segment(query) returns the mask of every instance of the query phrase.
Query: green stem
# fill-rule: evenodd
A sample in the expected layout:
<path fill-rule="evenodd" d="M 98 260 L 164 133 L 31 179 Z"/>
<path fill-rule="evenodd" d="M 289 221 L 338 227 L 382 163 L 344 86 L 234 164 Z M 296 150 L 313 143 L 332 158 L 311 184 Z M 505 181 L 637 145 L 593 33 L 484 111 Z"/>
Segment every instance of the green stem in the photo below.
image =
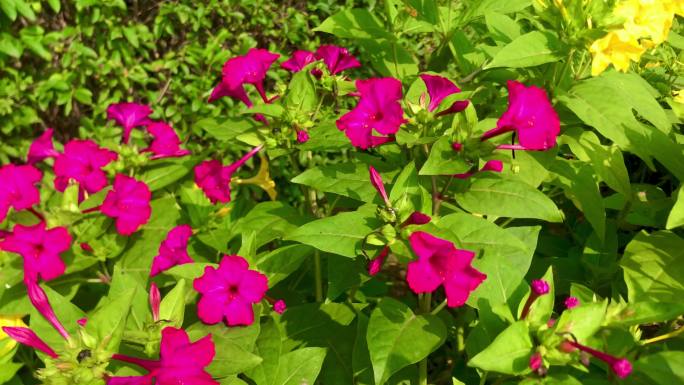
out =
<path fill-rule="evenodd" d="M 315 292 L 316 302 L 322 302 L 323 298 L 322 276 L 321 271 L 321 259 L 320 254 L 317 249 L 314 254 L 314 258 L 315 280 Z"/>
<path fill-rule="evenodd" d="M 488 373 L 486 370 L 482 375 L 479 384 L 481 385 L 485 385 Z"/>
<path fill-rule="evenodd" d="M 418 366 L 419 374 L 419 378 L 418 385 L 428 385 L 428 365 L 427 367 L 429 355 L 419 362 Z M 430 312 L 431 302 L 431 293 L 426 293 L 419 297 L 419 309 L 421 314 L 426 314 Z"/>

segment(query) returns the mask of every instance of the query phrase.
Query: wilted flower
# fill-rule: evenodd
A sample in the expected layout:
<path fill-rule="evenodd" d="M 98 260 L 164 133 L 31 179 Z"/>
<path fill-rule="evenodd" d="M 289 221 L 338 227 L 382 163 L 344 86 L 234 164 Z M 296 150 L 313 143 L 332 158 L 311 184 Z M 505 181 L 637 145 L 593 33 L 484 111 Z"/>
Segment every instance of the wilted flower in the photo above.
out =
<path fill-rule="evenodd" d="M 336 123 L 339 130 L 344 131 L 346 135 L 354 146 L 364 149 L 382 144 L 392 140 L 388 135 L 395 134 L 399 129 L 400 125 L 404 123 L 403 110 L 399 101 L 402 97 L 401 82 L 394 78 L 375 78 L 366 80 L 356 80 L 356 86 L 361 98 L 356 107 L 338 119 Z M 384 136 L 373 136 L 373 130 Z"/>
<path fill-rule="evenodd" d="M 628 359 L 616 357 L 611 355 L 594 349 L 580 344 L 574 341 L 568 340 L 564 340 L 562 351 L 569 352 L 573 348 L 579 349 L 581 351 L 585 352 L 606 363 L 617 376 L 622 379 L 626 378 L 632 371 L 632 365 Z"/>
<path fill-rule="evenodd" d="M 428 111 L 432 112 L 436 110 L 444 99 L 450 95 L 462 92 L 455 84 L 445 77 L 435 75 L 421 74 L 420 76 L 426 86 L 430 99 L 428 107 Z M 447 108 L 439 113 L 438 116 L 459 112 L 464 110 L 468 106 L 469 102 L 465 100 L 463 101 L 455 101 Z"/>
<path fill-rule="evenodd" d="M 263 85 L 266 74 L 272 63 L 278 59 L 279 55 L 272 53 L 264 49 L 251 48 L 246 55 L 239 56 L 229 59 L 223 66 L 221 82 L 214 88 L 208 102 L 212 102 L 222 97 L 227 96 L 240 100 L 249 107 L 253 105 L 246 92 L 244 87 L 245 83 L 254 85 L 264 102 L 268 102 Z"/>
<path fill-rule="evenodd" d="M 153 138 L 153 140 L 149 147 L 142 151 L 148 151 L 153 153 L 152 159 L 156 159 L 174 157 L 180 157 L 188 155 L 192 152 L 188 150 L 180 148 L 181 141 L 173 128 L 165 122 L 152 122 L 147 127 L 147 131 Z"/>
<path fill-rule="evenodd" d="M 8 211 L 12 208 L 17 211 L 29 209 L 34 205 L 40 203 L 40 193 L 37 185 L 42 178 L 42 173 L 36 168 L 30 165 L 25 165 L 17 166 L 13 164 L 8 164 L 0 168 L 0 222 L 4 221 Z"/>
<path fill-rule="evenodd" d="M 150 124 L 149 115 L 153 112 L 149 106 L 137 103 L 131 103 L 123 102 L 121 103 L 110 104 L 107 109 L 107 118 L 113 120 L 123 128 L 123 143 L 128 143 L 130 138 L 130 134 L 133 128 Z"/>
<path fill-rule="evenodd" d="M 193 262 L 187 251 L 188 241 L 192 233 L 191 227 L 187 225 L 181 225 L 175 227 L 169 231 L 165 239 L 161 244 L 158 251 L 158 255 L 154 257 L 151 269 L 150 276 L 154 276 L 174 266 Z"/>
<path fill-rule="evenodd" d="M 230 202 L 230 184 L 233 173 L 262 148 L 262 146 L 257 146 L 239 160 L 227 166 L 223 166 L 219 161 L 215 160 L 204 161 L 194 169 L 195 177 L 195 183 L 202 189 L 209 200 L 213 203 L 219 202 L 226 203 Z"/>
<path fill-rule="evenodd" d="M 355 68 L 361 66 L 360 62 L 353 56 L 349 54 L 348 49 L 332 45 L 323 45 L 318 48 L 315 53 L 315 59 L 322 60 L 332 75 L 335 75 L 347 69 Z"/>
<path fill-rule="evenodd" d="M 296 50 L 289 59 L 281 63 L 281 67 L 292 72 L 298 72 L 300 71 L 309 64 L 314 62 L 317 60 L 313 52 L 304 50 Z"/>
<path fill-rule="evenodd" d="M 440 286 L 444 286 L 447 299 L 447 306 L 452 307 L 461 306 L 465 303 L 469 296 L 487 277 L 470 265 L 475 255 L 472 251 L 458 249 L 449 241 L 435 237 L 425 232 L 417 231 L 408 236 L 412 250 L 418 255 L 418 260 L 408 263 L 407 280 L 409 286 L 415 294 L 433 292 Z"/>
<path fill-rule="evenodd" d="M 239 255 L 223 256 L 218 268 L 206 267 L 204 273 L 201 277 L 194 280 L 194 288 L 202 295 L 197 305 L 199 319 L 208 324 L 215 324 L 224 319 L 228 326 L 249 325 L 253 323 L 254 319 L 252 304 L 262 300 L 268 288 L 268 284 L 266 276 L 254 270 L 249 270 L 248 262 Z"/>
<path fill-rule="evenodd" d="M 101 212 L 106 215 L 116 220 L 115 224 L 117 230 L 120 234 L 128 236 L 136 231 L 149 220 L 151 213 L 151 208 L 150 204 L 151 196 L 151 192 L 149 188 L 145 183 L 119 173 L 115 178 L 112 190 L 108 192 L 101 207 Z"/>
<path fill-rule="evenodd" d="M 95 193 L 101 190 L 108 185 L 107 177 L 102 168 L 111 162 L 117 159 L 117 154 L 107 149 L 99 147 L 96 143 L 90 140 L 72 140 L 64 146 L 64 152 L 57 157 L 54 165 L 55 179 L 54 183 L 55 187 L 58 191 L 63 192 L 68 186 L 69 180 L 73 179 L 79 183 L 81 188 L 90 193 Z"/>
<path fill-rule="evenodd" d="M 153 384 L 166 385 L 186 384 L 191 385 L 219 385 L 205 369 L 213 361 L 215 354 L 215 347 L 210 334 L 194 342 L 190 342 L 188 335 L 184 330 L 171 327 L 167 327 L 162 330 L 160 356 L 158 360 L 141 359 L 120 354 L 114 354 L 111 358 L 124 362 L 135 364 L 150 372 L 144 376 L 112 377 L 107 377 L 107 385 L 149 385 Z"/>
<path fill-rule="evenodd" d="M 525 319 L 528 314 L 532 304 L 541 296 L 549 293 L 550 289 L 550 285 L 543 279 L 533 280 L 530 286 L 531 290 L 530 294 L 525 304 L 521 313 L 520 319 Z"/>
<path fill-rule="evenodd" d="M 30 226 L 16 225 L 10 235 L 0 244 L 3 250 L 13 252 L 19 254 L 23 257 L 25 276 L 29 277 L 34 280 L 40 278 L 47 281 L 61 276 L 65 270 L 65 263 L 60 259 L 60 254 L 70 249 L 72 238 L 65 227 L 58 227 L 47 230 L 45 222 L 41 222 L 36 225 Z"/>
<path fill-rule="evenodd" d="M 47 158 L 56 157 L 60 154 L 54 149 L 53 140 L 53 135 L 54 131 L 52 128 L 48 128 L 36 139 L 30 145 L 27 157 L 27 163 L 31 165 L 39 162 Z"/>
<path fill-rule="evenodd" d="M 556 139 L 560 132 L 560 121 L 544 90 L 535 86 L 528 87 L 516 81 L 508 81 L 509 98 L 509 105 L 507 110 L 498 120 L 497 127 L 483 134 L 482 141 L 510 131 L 515 131 L 519 139 L 520 146 L 499 145 L 498 149 L 542 150 L 546 150 L 556 145 Z"/>

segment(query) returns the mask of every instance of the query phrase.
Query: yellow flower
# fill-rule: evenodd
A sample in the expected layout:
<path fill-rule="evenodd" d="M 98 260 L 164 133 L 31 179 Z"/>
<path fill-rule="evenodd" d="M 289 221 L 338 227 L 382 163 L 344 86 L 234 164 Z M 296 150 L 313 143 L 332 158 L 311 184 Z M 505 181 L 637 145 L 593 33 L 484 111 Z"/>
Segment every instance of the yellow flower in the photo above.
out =
<path fill-rule="evenodd" d="M 589 50 L 593 54 L 592 71 L 592 76 L 596 76 L 601 73 L 611 64 L 619 71 L 626 72 L 629 68 L 630 61 L 638 62 L 645 49 L 639 43 L 637 39 L 624 30 L 610 31 L 606 36 L 593 42 Z"/>
<path fill-rule="evenodd" d="M 675 102 L 682 104 L 684 104 L 684 90 L 676 90 L 678 91 L 674 91 L 673 94 L 674 98 L 673 98 Z"/>
<path fill-rule="evenodd" d="M 656 45 L 661 43 L 666 40 L 670 30 L 674 16 L 675 3 L 681 3 L 683 0 L 628 0 L 619 3 L 614 12 L 618 16 L 624 19 L 623 29 L 635 38 L 650 38 Z"/>
<path fill-rule="evenodd" d="M 11 352 L 13 348 L 17 345 L 17 342 L 7 336 L 7 334 L 2 331 L 2 327 L 6 326 L 19 327 L 27 327 L 20 316 L 9 316 L 5 315 L 0 317 L 0 358 Z"/>
<path fill-rule="evenodd" d="M 269 169 L 269 165 L 268 161 L 266 157 L 260 155 L 261 162 L 260 163 L 260 167 L 256 175 L 250 178 L 246 179 L 239 179 L 239 178 L 232 180 L 238 184 L 253 184 L 258 186 L 264 190 L 269 196 L 272 200 L 276 200 L 277 196 L 277 192 L 275 188 L 275 182 L 271 179 Z"/>

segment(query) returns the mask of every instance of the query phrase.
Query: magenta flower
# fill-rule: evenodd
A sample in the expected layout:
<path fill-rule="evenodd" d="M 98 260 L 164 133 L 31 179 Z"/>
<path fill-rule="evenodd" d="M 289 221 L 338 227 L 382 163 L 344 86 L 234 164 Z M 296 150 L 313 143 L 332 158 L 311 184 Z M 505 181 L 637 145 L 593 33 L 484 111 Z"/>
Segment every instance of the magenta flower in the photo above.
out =
<path fill-rule="evenodd" d="M 587 353 L 604 362 L 609 365 L 612 371 L 621 379 L 626 378 L 632 371 L 632 365 L 628 359 L 616 357 L 611 355 L 591 348 L 570 340 L 564 340 L 562 346 L 562 350 L 569 352 L 573 347 Z"/>
<path fill-rule="evenodd" d="M 293 53 L 291 58 L 281 63 L 281 67 L 289 71 L 294 72 L 298 72 L 300 71 L 309 64 L 314 62 L 317 60 L 313 52 L 308 51 L 304 50 L 298 50 Z"/>
<path fill-rule="evenodd" d="M 29 165 L 25 165 L 17 166 L 13 164 L 8 164 L 0 168 L 0 222 L 4 221 L 10 208 L 19 211 L 29 209 L 34 205 L 40 203 L 40 193 L 37 184 L 42 180 L 42 174 L 36 167 Z"/>
<path fill-rule="evenodd" d="M 537 280 L 533 280 L 530 285 L 531 291 L 529 296 L 522 310 L 520 318 L 521 320 L 526 318 L 532 305 L 540 296 L 548 294 L 550 290 L 549 283 L 542 279 Z"/>
<path fill-rule="evenodd" d="M 158 287 L 153 281 L 150 286 L 149 297 L 149 302 L 151 310 L 153 317 L 153 321 L 155 322 L 159 321 L 160 317 L 160 311 L 161 295 Z"/>
<path fill-rule="evenodd" d="M 361 66 L 360 62 L 353 56 L 349 54 L 348 49 L 332 45 L 323 45 L 318 48 L 315 53 L 315 59 L 322 60 L 333 76 L 347 69 L 355 68 Z"/>
<path fill-rule="evenodd" d="M 308 132 L 305 130 L 298 130 L 297 133 L 297 142 L 302 143 L 306 143 L 310 138 Z"/>
<path fill-rule="evenodd" d="M 500 173 L 503 169 L 503 162 L 499 160 L 488 160 L 485 164 L 478 172 L 483 172 L 490 171 Z M 461 179 L 466 179 L 470 177 L 476 173 L 474 172 L 466 172 L 468 173 L 454 174 L 453 177 Z"/>
<path fill-rule="evenodd" d="M 57 353 L 51 348 L 30 329 L 25 327 L 12 327 L 6 326 L 1 329 L 6 333 L 8 337 L 24 345 L 31 347 L 44 353 L 52 358 L 58 358 Z"/>
<path fill-rule="evenodd" d="M 470 265 L 475 255 L 472 251 L 458 249 L 449 241 L 435 237 L 425 232 L 417 231 L 408 236 L 412 250 L 418 255 L 418 260 L 409 263 L 407 271 L 407 281 L 411 289 L 417 294 L 435 291 L 440 285 L 444 286 L 447 299 L 447 306 L 451 307 L 462 306 L 468 298 L 471 291 L 475 290 L 487 277 Z"/>
<path fill-rule="evenodd" d="M 564 302 L 566 309 L 571 309 L 576 307 L 580 305 L 580 300 L 576 297 L 571 296 L 567 298 L 566 299 Z"/>
<path fill-rule="evenodd" d="M 369 275 L 374 276 L 378 274 L 382 268 L 387 257 L 389 252 L 389 247 L 385 245 L 378 255 L 368 262 L 367 269 Z"/>
<path fill-rule="evenodd" d="M 25 275 L 33 280 L 40 278 L 47 281 L 61 276 L 65 270 L 65 265 L 60 256 L 60 254 L 70 249 L 72 238 L 65 227 L 58 227 L 47 230 L 45 222 L 41 222 L 34 226 L 15 225 L 12 233 L 2 242 L 2 249 L 19 254 L 23 257 Z"/>
<path fill-rule="evenodd" d="M 381 175 L 377 172 L 373 166 L 369 166 L 370 178 L 371 183 L 378 192 L 387 206 L 391 206 L 388 196 L 385 189 L 383 181 Z"/>
<path fill-rule="evenodd" d="M 530 358 L 529 363 L 529 368 L 533 371 L 537 371 L 542 367 L 543 361 L 541 354 L 539 352 L 535 352 Z"/>
<path fill-rule="evenodd" d="M 31 303 L 38 311 L 58 332 L 65 340 L 69 340 L 70 336 L 68 332 L 61 323 L 57 317 L 44 290 L 38 284 L 34 277 L 25 274 L 24 278 L 24 282 L 27 288 L 28 296 Z"/>
<path fill-rule="evenodd" d="M 130 138 L 130 134 L 133 128 L 150 124 L 149 115 L 153 112 L 149 106 L 137 103 L 133 103 L 121 102 L 123 103 L 110 104 L 107 109 L 107 119 L 114 120 L 123 128 L 123 143 L 127 144 Z"/>
<path fill-rule="evenodd" d="M 427 215 L 417 211 L 414 211 L 409 217 L 409 218 L 404 221 L 401 225 L 401 227 L 404 227 L 410 225 L 423 225 L 428 223 L 431 221 L 431 217 Z"/>
<path fill-rule="evenodd" d="M 173 157 L 182 157 L 190 154 L 190 151 L 180 148 L 181 141 L 173 128 L 165 122 L 151 122 L 147 127 L 147 131 L 153 138 L 153 140 L 149 147 L 142 151 L 148 151 L 153 153 L 152 159 L 157 159 Z"/>
<path fill-rule="evenodd" d="M 346 135 L 354 146 L 363 149 L 376 146 L 391 140 L 388 136 L 396 133 L 405 121 L 403 117 L 403 110 L 399 101 L 402 97 L 401 82 L 393 78 L 374 78 L 366 80 L 357 80 L 356 85 L 361 97 L 356 107 L 338 119 L 336 123 L 339 130 L 344 131 Z M 373 136 L 374 130 L 384 136 Z"/>
<path fill-rule="evenodd" d="M 217 202 L 228 203 L 231 199 L 230 192 L 230 184 L 233 173 L 260 150 L 264 146 L 257 146 L 239 160 L 227 166 L 223 166 L 219 161 L 215 160 L 204 161 L 199 165 L 194 168 L 195 178 L 195 183 L 202 189 L 209 200 L 214 204 Z"/>
<path fill-rule="evenodd" d="M 151 208 L 150 204 L 151 196 L 151 192 L 149 188 L 145 183 L 119 173 L 115 178 L 112 190 L 108 192 L 100 209 L 102 213 L 116 220 L 115 224 L 118 232 L 123 235 L 128 236 L 136 231 L 149 220 L 151 213 Z"/>
<path fill-rule="evenodd" d="M 187 251 L 188 241 L 192 233 L 192 228 L 187 225 L 181 225 L 175 227 L 167 234 L 166 238 L 161 244 L 158 251 L 158 255 L 154 257 L 151 269 L 150 276 L 155 276 L 160 273 L 169 269 L 174 266 L 193 262 Z"/>
<path fill-rule="evenodd" d="M 81 188 L 90 193 L 98 192 L 108 185 L 107 177 L 102 168 L 119 157 L 116 153 L 107 149 L 99 147 L 96 143 L 90 140 L 72 140 L 64 146 L 64 153 L 57 157 L 54 165 L 55 179 L 54 183 L 55 187 L 58 191 L 62 192 L 67 188 L 69 181 L 73 179 L 79 183 Z"/>
<path fill-rule="evenodd" d="M 162 330 L 160 356 L 158 360 L 141 359 L 120 354 L 114 354 L 111 358 L 124 362 L 135 364 L 150 372 L 143 376 L 115 377 L 107 377 L 107 385 L 149 385 L 153 384 L 162 385 L 176 385 L 180 384 L 197 385 L 219 385 L 205 369 L 213 361 L 215 354 L 215 348 L 211 334 L 191 343 L 187 333 L 183 330 L 171 327 L 167 327 Z"/>
<path fill-rule="evenodd" d="M 436 110 L 444 99 L 449 96 L 456 93 L 460 93 L 461 91 L 456 85 L 447 78 L 435 75 L 421 74 L 420 76 L 426 86 L 430 99 L 427 111 L 432 112 Z M 464 110 L 468 106 L 469 102 L 466 100 L 464 101 L 456 101 L 448 108 L 436 115 L 439 116 L 459 112 Z"/>
<path fill-rule="evenodd" d="M 249 265 L 245 259 L 236 255 L 224 256 L 219 265 L 218 269 L 208 266 L 201 277 L 194 280 L 194 287 L 202 296 L 198 303 L 198 316 L 204 323 L 215 324 L 224 319 L 228 326 L 249 325 L 253 323 L 254 319 L 252 304 L 261 301 L 268 289 L 268 284 L 266 276 L 254 270 L 249 270 Z"/>
<path fill-rule="evenodd" d="M 272 63 L 276 61 L 280 55 L 272 53 L 264 49 L 251 48 L 246 55 L 238 56 L 230 59 L 224 64 L 222 72 L 223 76 L 221 82 L 214 88 L 208 101 L 212 102 L 222 97 L 227 96 L 240 100 L 249 107 L 253 105 L 246 92 L 244 85 L 249 84 L 254 85 L 264 102 L 268 102 L 263 85 L 266 74 Z"/>
<path fill-rule="evenodd" d="M 502 145 L 496 148 L 503 149 L 534 150 L 546 150 L 556 145 L 556 139 L 560 132 L 560 121 L 544 90 L 535 86 L 528 87 L 516 81 L 507 82 L 509 93 L 509 106 L 507 110 L 498 120 L 497 127 L 484 133 L 481 139 L 485 140 L 510 131 L 516 131 L 520 145 Z"/>
<path fill-rule="evenodd" d="M 31 165 L 38 163 L 47 158 L 60 156 L 58 152 L 54 149 L 53 140 L 53 135 L 54 131 L 52 128 L 48 128 L 36 139 L 30 145 L 27 157 L 27 163 Z"/>

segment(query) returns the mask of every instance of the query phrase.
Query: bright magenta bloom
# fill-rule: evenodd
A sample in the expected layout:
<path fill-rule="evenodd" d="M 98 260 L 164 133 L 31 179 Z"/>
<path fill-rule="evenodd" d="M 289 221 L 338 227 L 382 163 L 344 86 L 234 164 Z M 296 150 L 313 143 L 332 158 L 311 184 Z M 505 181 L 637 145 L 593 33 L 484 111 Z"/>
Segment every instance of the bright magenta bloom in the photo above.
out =
<path fill-rule="evenodd" d="M 187 225 L 181 225 L 175 227 L 169 231 L 166 238 L 161 244 L 159 248 L 158 255 L 154 258 L 151 269 L 150 276 L 154 276 L 174 266 L 187 263 L 192 263 L 193 261 L 188 254 L 187 249 L 189 239 L 192 234 L 192 228 Z"/>
<path fill-rule="evenodd" d="M 114 152 L 104 148 L 99 147 L 96 143 L 90 140 L 72 140 L 64 146 L 64 153 L 57 157 L 54 166 L 54 170 L 56 178 L 54 183 L 57 190 L 63 192 L 68 186 L 69 180 L 73 179 L 79 183 L 81 188 L 90 193 L 98 192 L 108 185 L 107 177 L 102 168 L 111 162 L 117 159 L 118 155 Z"/>
<path fill-rule="evenodd" d="M 37 184 L 42 180 L 42 173 L 36 168 L 30 165 L 25 165 L 17 166 L 13 164 L 8 164 L 0 168 L 0 222 L 4 221 L 10 207 L 17 211 L 28 209 L 40 202 L 40 193 Z"/>
<path fill-rule="evenodd" d="M 215 348 L 211 334 L 191 343 L 187 333 L 184 330 L 166 326 L 162 331 L 160 354 L 159 360 L 142 359 L 119 354 L 115 354 L 111 357 L 117 360 L 134 364 L 140 366 L 149 371 L 147 375 L 141 376 L 119 377 L 107 377 L 107 385 L 149 385 L 153 384 L 160 385 L 177 385 L 181 384 L 194 385 L 219 385 L 204 368 L 213 361 L 215 354 Z"/>
<path fill-rule="evenodd" d="M 628 359 L 616 357 L 611 355 L 591 348 L 570 340 L 565 340 L 563 343 L 563 350 L 570 350 L 575 348 L 590 354 L 599 360 L 604 361 L 619 378 L 622 379 L 626 378 L 632 371 L 632 365 Z"/>
<path fill-rule="evenodd" d="M 116 228 L 119 233 L 126 236 L 130 235 L 136 231 L 149 220 L 151 213 L 151 208 L 150 204 L 151 196 L 151 192 L 149 188 L 145 183 L 119 173 L 115 178 L 113 185 L 113 189 L 109 191 L 101 207 L 101 212 L 106 215 L 116 220 Z"/>
<path fill-rule="evenodd" d="M 144 104 L 121 102 L 123 103 L 110 104 L 107 109 L 107 119 L 114 120 L 123 128 L 123 143 L 128 143 L 130 138 L 130 134 L 133 128 L 140 126 L 144 126 L 150 123 L 149 116 L 152 112 L 150 107 Z"/>
<path fill-rule="evenodd" d="M 276 61 L 280 55 L 272 53 L 264 49 L 251 48 L 246 55 L 238 56 L 230 59 L 224 64 L 222 72 L 223 76 L 221 82 L 214 88 L 208 101 L 212 102 L 222 97 L 227 96 L 240 100 L 249 107 L 253 105 L 244 88 L 245 83 L 254 85 L 264 102 L 268 102 L 263 85 L 266 74 L 272 63 Z"/>
<path fill-rule="evenodd" d="M 7 334 L 7 336 L 20 343 L 40 351 L 52 358 L 58 358 L 57 353 L 51 348 L 30 329 L 25 327 L 12 327 L 6 326 L 1 329 Z"/>
<path fill-rule="evenodd" d="M 48 128 L 36 139 L 30 145 L 27 157 L 27 163 L 32 165 L 50 157 L 56 157 L 60 155 L 54 148 L 53 141 L 53 135 L 54 131 L 52 128 Z"/>
<path fill-rule="evenodd" d="M 348 49 L 332 45 L 323 45 L 318 48 L 315 53 L 315 58 L 323 61 L 330 72 L 333 75 L 337 74 L 347 69 L 359 67 L 361 66 L 360 62 L 353 56 L 349 54 Z"/>
<path fill-rule="evenodd" d="M 204 161 L 194 169 L 195 175 L 195 183 L 202 189 L 209 200 L 214 204 L 217 202 L 227 203 L 231 201 L 230 191 L 230 184 L 233 173 L 262 148 L 262 146 L 257 146 L 239 160 L 227 166 L 223 166 L 219 161 L 215 160 Z"/>
<path fill-rule="evenodd" d="M 399 101 L 402 97 L 401 83 L 395 78 L 374 78 L 372 79 L 356 81 L 356 86 L 361 97 L 356 107 L 338 119 L 336 123 L 338 128 L 344 132 L 354 146 L 364 149 L 376 146 L 391 140 L 387 136 L 396 133 L 403 122 L 404 124 L 403 110 Z M 379 137 L 373 135 L 373 130 L 383 135 Z"/>
<path fill-rule="evenodd" d="M 409 263 L 407 271 L 407 281 L 411 289 L 416 293 L 434 292 L 440 285 L 444 286 L 447 299 L 447 306 L 451 307 L 462 306 L 468 298 L 471 291 L 475 290 L 487 277 L 470 265 L 475 255 L 472 251 L 458 249 L 449 241 L 435 237 L 425 232 L 417 231 L 408 236 L 412 250 L 418 255 L 418 260 Z"/>
<path fill-rule="evenodd" d="M 30 226 L 16 225 L 10 235 L 1 244 L 3 250 L 13 252 L 19 254 L 23 257 L 25 275 L 34 280 L 40 278 L 47 281 L 61 276 L 65 270 L 65 263 L 60 259 L 60 254 L 70 249 L 72 238 L 65 227 L 58 227 L 46 230 L 45 222 L 41 222 L 34 226 Z"/>
<path fill-rule="evenodd" d="M 182 149 L 180 147 L 181 141 L 173 128 L 165 122 L 152 122 L 147 127 L 147 131 L 153 138 L 153 140 L 149 147 L 142 151 L 149 151 L 153 153 L 152 159 L 156 159 L 172 157 L 180 157 L 188 155 L 192 152 L 188 150 Z"/>
<path fill-rule="evenodd" d="M 498 120 L 497 127 L 483 134 L 482 141 L 507 132 L 513 131 L 517 133 L 520 146 L 499 146 L 503 149 L 511 148 L 525 150 L 546 150 L 556 145 L 556 139 L 560 132 L 560 121 L 544 90 L 535 86 L 528 87 L 516 81 L 508 81 L 509 98 L 509 106 L 507 110 Z"/>
<path fill-rule="evenodd" d="M 436 110 L 444 99 L 450 95 L 462 92 L 455 84 L 445 77 L 435 75 L 421 74 L 420 76 L 426 85 L 430 100 L 428 107 L 428 111 L 432 112 Z M 439 116 L 462 111 L 468 106 L 469 102 L 467 101 L 456 101 L 448 108 L 437 114 Z"/>
<path fill-rule="evenodd" d="M 245 259 L 236 255 L 223 257 L 218 268 L 206 267 L 203 276 L 194 280 L 194 287 L 202 296 L 198 303 L 198 316 L 204 323 L 215 324 L 224 319 L 228 326 L 249 325 L 253 323 L 254 319 L 252 304 L 261 301 L 268 289 L 268 284 L 266 276 L 254 270 L 249 270 L 249 265 Z"/>
<path fill-rule="evenodd" d="M 309 64 L 314 62 L 317 60 L 313 52 L 308 51 L 304 50 L 296 50 L 289 59 L 281 63 L 281 67 L 292 72 L 298 72 L 300 71 Z"/>

